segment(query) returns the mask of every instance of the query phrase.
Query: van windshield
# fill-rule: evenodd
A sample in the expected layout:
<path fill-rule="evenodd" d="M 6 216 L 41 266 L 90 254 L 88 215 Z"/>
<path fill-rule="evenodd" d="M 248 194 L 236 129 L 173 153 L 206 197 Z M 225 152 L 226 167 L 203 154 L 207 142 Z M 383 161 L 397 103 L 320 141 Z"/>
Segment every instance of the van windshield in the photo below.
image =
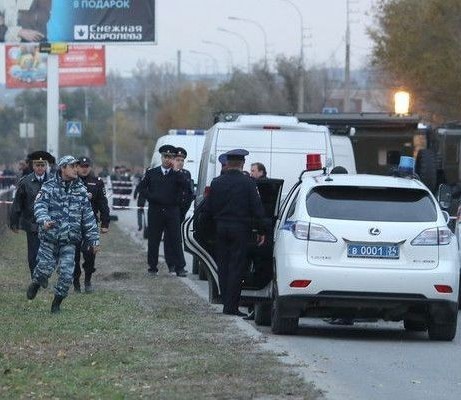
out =
<path fill-rule="evenodd" d="M 308 213 L 311 217 L 333 219 L 368 221 L 411 222 L 431 222 L 437 220 L 437 210 L 429 194 L 425 190 L 379 187 L 332 186 L 316 188 L 307 195 L 306 202 Z"/>

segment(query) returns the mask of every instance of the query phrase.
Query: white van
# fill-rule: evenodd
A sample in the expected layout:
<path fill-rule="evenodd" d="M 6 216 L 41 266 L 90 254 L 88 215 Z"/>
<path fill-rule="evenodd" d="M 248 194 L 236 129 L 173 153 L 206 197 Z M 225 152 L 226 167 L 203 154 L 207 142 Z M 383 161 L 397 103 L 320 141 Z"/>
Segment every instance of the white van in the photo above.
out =
<path fill-rule="evenodd" d="M 198 179 L 199 169 L 203 146 L 205 141 L 205 130 L 200 130 L 170 129 L 168 135 L 161 136 L 157 141 L 154 150 L 151 163 L 151 167 L 158 167 L 161 163 L 161 156 L 159 152 L 159 148 L 166 144 L 184 148 L 187 152 L 187 158 L 185 159 L 184 168 L 189 171 L 194 182 L 196 184 Z"/>
<path fill-rule="evenodd" d="M 335 164 L 336 165 L 346 168 L 349 174 L 357 174 L 354 153 L 351 141 L 348 136 L 338 135 L 331 135 L 331 138 L 333 150 L 333 156 Z"/>
<path fill-rule="evenodd" d="M 300 122 L 296 117 L 290 116 L 266 115 L 240 115 L 234 122 L 218 122 L 207 132 L 200 167 L 197 190 L 197 205 L 203 199 L 205 188 L 211 184 L 212 179 L 220 175 L 221 165 L 218 160 L 219 155 L 235 148 L 241 148 L 249 151 L 244 168 L 249 171 L 252 163 L 259 162 L 265 165 L 268 177 L 284 180 L 282 199 L 287 194 L 287 190 L 295 184 L 299 177 L 300 171 L 305 170 L 307 154 L 321 154 L 322 165 L 330 167 L 341 164 L 336 161 L 329 129 L 325 126 L 318 126 Z M 350 149 L 351 153 L 346 168 L 355 172 L 355 161 L 353 155 L 352 146 Z M 343 156 L 342 163 L 346 161 Z"/>

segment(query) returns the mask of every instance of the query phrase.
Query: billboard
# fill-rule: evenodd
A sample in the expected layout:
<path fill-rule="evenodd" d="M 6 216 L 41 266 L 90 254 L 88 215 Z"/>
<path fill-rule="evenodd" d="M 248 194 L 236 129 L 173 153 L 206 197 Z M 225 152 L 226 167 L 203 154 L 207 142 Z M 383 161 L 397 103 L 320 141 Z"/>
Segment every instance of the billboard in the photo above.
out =
<path fill-rule="evenodd" d="M 9 43 L 26 42 L 44 42 L 93 43 L 152 43 L 156 41 L 155 30 L 155 0 L 48 0 L 44 1 L 36 0 L 27 0 L 6 2 L 2 0 L 0 4 L 0 41 Z"/>
<path fill-rule="evenodd" d="M 98 86 L 105 85 L 106 81 L 105 66 L 105 50 L 103 45 L 70 45 L 68 53 L 59 55 L 59 84 L 61 87 L 84 86 Z M 6 88 L 45 88 L 47 77 L 47 54 L 38 52 L 38 44 L 5 45 L 6 81 Z"/>

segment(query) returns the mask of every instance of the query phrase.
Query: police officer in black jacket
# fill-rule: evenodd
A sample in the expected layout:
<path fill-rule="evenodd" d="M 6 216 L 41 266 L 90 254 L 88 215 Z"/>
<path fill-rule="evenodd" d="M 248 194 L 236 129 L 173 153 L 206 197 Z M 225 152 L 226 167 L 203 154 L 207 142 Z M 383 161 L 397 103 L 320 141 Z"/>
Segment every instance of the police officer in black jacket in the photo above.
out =
<path fill-rule="evenodd" d="M 247 150 L 237 149 L 226 153 L 226 170 L 218 177 L 212 181 L 209 194 L 204 205 L 204 218 L 212 218 L 216 223 L 217 240 L 216 244 L 215 257 L 218 267 L 218 273 L 223 303 L 223 314 L 246 316 L 246 314 L 239 311 L 238 307 L 240 298 L 242 276 L 247 260 L 247 247 L 249 243 L 252 228 L 258 229 L 257 244 L 262 245 L 265 239 L 264 210 L 256 185 L 253 179 L 243 174 L 244 157 L 249 154 Z"/>
<path fill-rule="evenodd" d="M 187 185 L 183 192 L 181 196 L 180 213 L 180 218 L 181 224 L 185 219 L 185 217 L 192 203 L 194 195 L 194 183 L 192 179 L 191 174 L 187 169 L 184 169 L 184 163 L 187 156 L 187 152 L 184 148 L 180 147 L 176 147 L 177 153 L 175 159 L 175 164 L 174 169 L 178 171 L 183 174 L 186 181 Z"/>
<path fill-rule="evenodd" d="M 183 190 L 180 197 L 180 225 L 184 221 L 187 213 L 193 200 L 193 183 L 190 172 L 183 168 L 184 164 L 184 161 L 187 156 L 187 152 L 184 148 L 180 147 L 176 147 L 176 155 L 174 161 L 174 169 L 182 174 L 187 184 Z M 165 259 L 170 273 L 172 274 L 175 272 L 174 261 L 174 255 L 172 259 L 171 254 L 175 251 L 166 237 L 164 241 Z"/>
<path fill-rule="evenodd" d="M 78 158 L 77 170 L 79 177 L 83 182 L 87 189 L 89 199 L 97 222 L 100 222 L 100 230 L 103 235 L 109 231 L 110 216 L 110 211 L 104 183 L 101 178 L 95 177 L 91 170 L 91 160 L 87 157 L 82 157 Z M 91 282 L 92 275 L 95 271 L 95 253 L 83 242 L 76 246 L 75 255 L 75 265 L 73 277 L 74 291 L 81 292 L 80 278 L 81 274 L 81 270 L 80 261 L 82 252 L 84 261 L 82 266 L 85 273 L 84 284 L 84 288 L 86 293 L 94 292 Z"/>
<path fill-rule="evenodd" d="M 25 176 L 19 180 L 15 197 L 12 206 L 10 216 L 10 228 L 16 233 L 20 229 L 26 231 L 27 238 L 28 258 L 28 263 L 31 275 L 31 277 L 37 263 L 37 255 L 39 247 L 38 228 L 34 214 L 34 201 L 42 185 L 48 178 L 47 169 L 50 163 L 54 163 L 54 158 L 48 152 L 42 151 L 37 151 L 28 155 L 28 159 L 32 165 L 33 172 Z"/>
<path fill-rule="evenodd" d="M 166 242 L 171 244 L 168 256 L 169 267 L 174 269 L 176 275 L 183 277 L 188 275 L 185 269 L 186 265 L 182 248 L 182 242 L 180 230 L 180 209 L 182 193 L 187 189 L 187 183 L 184 178 L 184 174 L 174 170 L 173 165 L 174 158 L 177 152 L 176 147 L 169 145 L 165 145 L 160 147 L 159 151 L 162 156 L 162 165 L 148 170 L 141 181 L 140 188 L 140 193 L 149 201 L 148 214 L 148 272 L 154 275 L 158 274 L 158 259 L 160 242 L 163 233 Z"/>

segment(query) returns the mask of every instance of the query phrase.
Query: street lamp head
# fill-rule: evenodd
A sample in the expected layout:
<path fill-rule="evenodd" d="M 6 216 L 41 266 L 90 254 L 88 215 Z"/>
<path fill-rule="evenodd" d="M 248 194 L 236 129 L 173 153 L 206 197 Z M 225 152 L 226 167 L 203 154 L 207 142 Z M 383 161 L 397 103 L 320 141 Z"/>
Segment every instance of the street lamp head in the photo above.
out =
<path fill-rule="evenodd" d="M 228 19 L 231 20 L 240 20 L 242 19 L 234 16 L 228 16 Z"/>

